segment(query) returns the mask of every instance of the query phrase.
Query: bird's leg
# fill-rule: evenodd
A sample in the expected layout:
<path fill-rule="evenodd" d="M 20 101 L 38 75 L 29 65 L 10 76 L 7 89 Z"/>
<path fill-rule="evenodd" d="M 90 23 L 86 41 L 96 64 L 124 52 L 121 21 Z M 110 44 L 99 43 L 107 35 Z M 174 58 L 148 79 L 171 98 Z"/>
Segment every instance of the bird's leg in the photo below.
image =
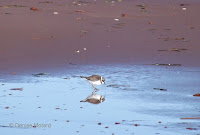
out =
<path fill-rule="evenodd" d="M 93 86 L 94 90 L 93 92 L 97 92 L 98 91 L 97 87 L 96 89 L 92 83 L 92 88 Z"/>
<path fill-rule="evenodd" d="M 95 89 L 96 89 L 93 84 L 92 83 L 92 87 Z"/>
<path fill-rule="evenodd" d="M 92 86 L 94 89 L 92 93 L 92 95 L 96 92 L 95 88 L 92 83 Z"/>
<path fill-rule="evenodd" d="M 95 88 L 92 93 L 92 95 L 94 95 L 96 91 L 95 92 Z"/>
<path fill-rule="evenodd" d="M 95 93 L 96 91 L 97 93 L 98 89 L 94 89 L 92 93 L 93 96 Z"/>

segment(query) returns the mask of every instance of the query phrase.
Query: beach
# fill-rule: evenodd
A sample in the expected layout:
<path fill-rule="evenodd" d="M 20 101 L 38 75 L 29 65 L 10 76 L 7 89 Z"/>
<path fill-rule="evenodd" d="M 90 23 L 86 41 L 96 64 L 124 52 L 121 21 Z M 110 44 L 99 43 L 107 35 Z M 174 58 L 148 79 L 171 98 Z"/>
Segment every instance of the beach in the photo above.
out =
<path fill-rule="evenodd" d="M 200 80 L 199 45 L 200 25 L 199 13 L 200 2 L 197 0 L 169 0 L 165 1 L 151 0 L 150 1 L 144 0 L 109 0 L 105 1 L 85 0 L 80 1 L 70 0 L 66 1 L 62 0 L 58 1 L 53 0 L 49 1 L 36 0 L 24 1 L 26 0 L 14 1 L 1 0 L 0 5 L 0 88 L 1 93 L 0 114 L 1 118 L 0 125 L 0 131 L 4 134 L 78 134 L 85 135 L 104 134 L 115 135 L 122 134 L 141 135 L 145 134 L 152 135 L 158 134 L 165 135 L 199 135 L 200 131 L 200 106 L 199 108 L 200 97 L 193 95 L 200 93 Z M 95 93 L 105 97 L 105 101 L 98 104 L 94 104 L 87 102 L 80 102 L 92 94 L 93 88 L 87 81 L 79 76 L 89 76 L 95 74 L 103 76 L 107 83 L 103 85 L 95 86 L 100 90 Z"/>

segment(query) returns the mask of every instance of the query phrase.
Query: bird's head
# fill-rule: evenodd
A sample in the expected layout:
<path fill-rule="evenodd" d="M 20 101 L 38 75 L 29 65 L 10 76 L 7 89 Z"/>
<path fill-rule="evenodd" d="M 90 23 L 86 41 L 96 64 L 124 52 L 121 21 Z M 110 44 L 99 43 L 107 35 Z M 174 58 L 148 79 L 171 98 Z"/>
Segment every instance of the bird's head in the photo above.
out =
<path fill-rule="evenodd" d="M 102 77 L 101 80 L 104 85 L 105 83 L 105 79 L 106 78 Z"/>
<path fill-rule="evenodd" d="M 105 101 L 105 97 L 103 96 L 100 97 L 100 102 L 104 102 Z"/>

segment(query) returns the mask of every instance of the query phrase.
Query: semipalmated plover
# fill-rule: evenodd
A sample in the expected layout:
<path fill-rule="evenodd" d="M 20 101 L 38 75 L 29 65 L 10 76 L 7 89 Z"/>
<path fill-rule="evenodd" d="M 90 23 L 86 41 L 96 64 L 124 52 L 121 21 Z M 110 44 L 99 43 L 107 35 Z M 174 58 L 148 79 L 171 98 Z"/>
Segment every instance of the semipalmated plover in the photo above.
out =
<path fill-rule="evenodd" d="M 92 94 L 85 99 L 86 100 L 82 100 L 79 102 L 88 102 L 93 104 L 97 104 L 101 103 L 105 101 L 105 97 L 101 95 L 92 93 Z"/>
<path fill-rule="evenodd" d="M 93 75 L 88 77 L 80 76 L 81 78 L 85 78 L 88 82 L 92 84 L 92 87 L 95 88 L 93 89 L 97 91 L 98 89 L 94 87 L 94 85 L 98 85 L 105 84 L 105 78 L 101 77 L 103 76 L 95 75 Z"/>

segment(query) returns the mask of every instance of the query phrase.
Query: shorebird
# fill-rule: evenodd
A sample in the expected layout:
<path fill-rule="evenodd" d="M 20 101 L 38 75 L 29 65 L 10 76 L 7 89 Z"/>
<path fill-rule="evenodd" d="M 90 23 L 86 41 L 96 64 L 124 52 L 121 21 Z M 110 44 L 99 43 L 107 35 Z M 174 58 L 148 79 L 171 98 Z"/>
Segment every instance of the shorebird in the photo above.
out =
<path fill-rule="evenodd" d="M 97 104 L 101 103 L 105 101 L 105 97 L 101 95 L 92 93 L 92 94 L 85 99 L 86 100 L 82 100 L 79 102 L 88 102 L 93 104 Z"/>
<path fill-rule="evenodd" d="M 95 75 L 93 75 L 88 77 L 80 76 L 81 78 L 85 78 L 88 82 L 92 84 L 92 86 L 96 92 L 97 91 L 99 90 L 93 86 L 95 85 L 98 85 L 105 84 L 105 78 L 101 77 L 103 76 Z"/>

